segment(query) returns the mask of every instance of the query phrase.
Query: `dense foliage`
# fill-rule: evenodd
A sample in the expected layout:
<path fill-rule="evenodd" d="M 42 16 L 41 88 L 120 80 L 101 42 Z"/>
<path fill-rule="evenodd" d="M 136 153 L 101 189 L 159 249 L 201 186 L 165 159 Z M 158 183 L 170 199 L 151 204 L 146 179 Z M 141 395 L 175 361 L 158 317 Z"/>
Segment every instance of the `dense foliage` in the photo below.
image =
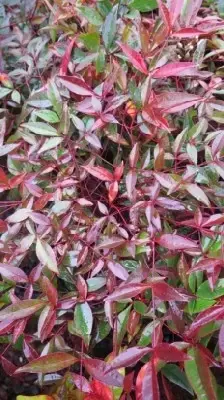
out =
<path fill-rule="evenodd" d="M 35 386 L 41 395 L 32 399 L 125 400 L 152 400 L 177 398 L 177 394 L 184 399 L 224 400 L 224 386 L 220 385 L 224 360 L 224 241 L 224 129 L 224 66 L 224 2 L 208 0 L 113 0 L 2 0 L 0 6 L 0 154 L 1 158 L 0 179 L 0 257 L 0 339 L 1 367 L 13 382 L 21 382 L 32 373 L 35 378 L 26 395 L 33 394 L 31 386 Z M 17 400 L 29 399 L 20 392 Z M 18 354 L 18 360 L 12 359 L 11 354 Z"/>

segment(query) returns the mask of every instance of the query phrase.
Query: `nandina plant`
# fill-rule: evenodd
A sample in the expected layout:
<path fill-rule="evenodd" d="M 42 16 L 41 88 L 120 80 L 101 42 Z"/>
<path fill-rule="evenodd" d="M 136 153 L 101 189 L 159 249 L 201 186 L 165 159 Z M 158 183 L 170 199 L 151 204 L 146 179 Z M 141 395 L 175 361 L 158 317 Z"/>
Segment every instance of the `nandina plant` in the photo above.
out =
<path fill-rule="evenodd" d="M 0 172 L 1 209 L 0 230 L 0 293 L 0 341 L 2 390 L 6 397 L 7 380 L 10 399 L 24 400 L 31 398 L 38 400 L 62 399 L 103 400 L 142 400 L 175 399 L 223 400 L 224 330 L 224 258 L 224 183 L 224 81 L 223 57 L 224 39 L 223 3 L 210 0 L 91 0 L 34 0 L 30 1 L 4 0 L 0 7 L 0 83 L 0 142 L 1 167 Z"/>

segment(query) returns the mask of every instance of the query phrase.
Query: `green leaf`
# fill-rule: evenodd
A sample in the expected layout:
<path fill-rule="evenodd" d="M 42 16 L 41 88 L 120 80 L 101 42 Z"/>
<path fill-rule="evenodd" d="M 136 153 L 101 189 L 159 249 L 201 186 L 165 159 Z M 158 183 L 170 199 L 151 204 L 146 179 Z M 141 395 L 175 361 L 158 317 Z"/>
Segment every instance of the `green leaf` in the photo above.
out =
<path fill-rule="evenodd" d="M 221 323 L 220 321 L 214 321 L 209 323 L 208 323 L 200 328 L 197 334 L 198 337 L 201 338 L 207 337 L 216 331 L 220 329 Z"/>
<path fill-rule="evenodd" d="M 217 399 L 219 400 L 223 400 L 224 398 L 224 387 L 219 385 L 218 384 L 217 391 Z"/>
<path fill-rule="evenodd" d="M 112 8 L 112 5 L 110 1 L 108 0 L 101 0 L 97 2 L 97 8 L 102 16 L 105 17 L 108 15 Z"/>
<path fill-rule="evenodd" d="M 197 165 L 197 150 L 196 146 L 189 143 L 188 142 L 186 149 L 189 157 L 194 164 Z"/>
<path fill-rule="evenodd" d="M 205 357 L 197 348 L 193 348 L 188 351 L 188 355 L 194 359 L 187 361 L 185 361 L 184 364 L 185 371 L 189 382 L 190 382 L 191 386 L 196 394 L 198 400 L 207 400 L 211 398 L 216 400 L 215 390 L 211 384 L 212 379 L 213 377 L 207 365 L 207 363 L 204 359 Z M 203 372 L 203 368 L 205 368 L 206 376 Z M 209 396 L 212 392 L 212 397 Z M 206 383 L 207 380 L 207 385 Z"/>
<path fill-rule="evenodd" d="M 59 137 L 51 137 L 53 138 L 46 139 L 44 143 L 38 151 L 38 154 L 40 154 L 46 151 L 48 151 L 58 146 L 63 140 L 63 138 Z"/>
<path fill-rule="evenodd" d="M 47 122 L 51 123 L 55 123 L 59 122 L 59 118 L 55 111 L 48 110 L 38 110 L 40 111 L 35 111 L 34 114 L 38 117 L 42 119 Z"/>
<path fill-rule="evenodd" d="M 139 301 L 135 301 L 134 304 L 134 310 L 140 314 L 143 315 L 147 312 L 148 308 L 143 302 Z"/>
<path fill-rule="evenodd" d="M 98 55 L 95 62 L 96 68 L 96 70 L 97 74 L 103 71 L 105 67 L 105 55 L 104 51 L 101 50 L 98 54 Z"/>
<path fill-rule="evenodd" d="M 86 282 L 88 286 L 88 292 L 94 292 L 100 289 L 106 285 L 106 278 L 104 277 L 95 277 L 91 278 L 88 278 Z"/>
<path fill-rule="evenodd" d="M 138 342 L 138 346 L 142 346 L 144 347 L 149 345 L 152 341 L 152 334 L 155 326 L 155 329 L 159 324 L 161 322 L 157 321 L 153 321 L 146 325 L 141 334 L 141 336 Z"/>
<path fill-rule="evenodd" d="M 79 9 L 82 15 L 87 19 L 90 24 L 97 26 L 101 26 L 103 22 L 103 20 L 101 16 L 96 9 L 89 7 L 83 6 L 79 8 Z"/>
<path fill-rule="evenodd" d="M 20 104 L 21 100 L 21 96 L 19 92 L 17 90 L 13 90 L 12 94 L 11 95 L 11 99 L 15 102 L 19 104 Z"/>
<path fill-rule="evenodd" d="M 220 111 L 214 111 L 212 116 L 212 120 L 213 120 L 221 124 L 224 123 L 224 112 Z"/>
<path fill-rule="evenodd" d="M 130 272 L 131 272 L 135 271 L 138 267 L 139 266 L 139 262 L 135 260 L 122 260 L 121 263 L 121 265 L 125 268 Z"/>
<path fill-rule="evenodd" d="M 112 44 L 116 34 L 116 25 L 118 9 L 118 5 L 115 5 L 111 11 L 107 16 L 103 25 L 102 30 L 102 35 L 103 41 L 107 50 L 111 47 Z"/>
<path fill-rule="evenodd" d="M 198 287 L 199 287 L 203 280 L 203 273 L 202 271 L 198 271 L 191 274 L 190 273 L 188 284 L 189 282 L 189 287 L 192 292 L 192 293 L 196 293 Z"/>
<path fill-rule="evenodd" d="M 120 346 L 125 335 L 129 316 L 130 312 L 132 306 L 130 305 L 118 315 L 117 324 L 117 345 Z"/>
<path fill-rule="evenodd" d="M 214 290 L 212 291 L 209 285 L 209 284 L 208 280 L 202 283 L 199 287 L 197 291 L 197 296 L 204 299 L 215 299 L 224 295 L 224 278 L 217 280 Z"/>
<path fill-rule="evenodd" d="M 3 292 L 11 288 L 13 286 L 11 284 L 4 282 L 0 282 L 0 292 Z"/>
<path fill-rule="evenodd" d="M 187 305 L 185 309 L 185 312 L 192 314 L 198 313 L 207 309 L 211 307 L 216 303 L 214 300 L 211 300 L 198 298 L 197 300 L 191 300 Z"/>
<path fill-rule="evenodd" d="M 96 330 L 97 330 L 95 338 L 94 337 L 95 343 L 99 343 L 101 341 L 106 337 L 107 337 L 111 330 L 111 328 L 107 321 L 101 320 L 100 319 L 97 323 Z"/>
<path fill-rule="evenodd" d="M 135 9 L 141 12 L 148 12 L 153 10 L 157 8 L 158 7 L 157 2 L 156 0 L 133 0 L 135 1 L 131 2 L 130 7 Z"/>
<path fill-rule="evenodd" d="M 5 97 L 10 93 L 12 92 L 12 89 L 11 89 L 0 87 L 0 99 L 4 98 Z"/>
<path fill-rule="evenodd" d="M 98 32 L 93 32 L 91 33 L 85 33 L 80 35 L 79 37 L 85 46 L 89 51 L 95 52 L 99 49 L 100 41 L 100 37 Z"/>
<path fill-rule="evenodd" d="M 176 365 L 174 364 L 166 364 L 162 369 L 161 371 L 164 376 L 171 382 L 187 391 L 188 392 L 193 396 L 193 394 L 194 394 L 192 389 L 190 386 L 185 373 Z"/>
<path fill-rule="evenodd" d="M 52 80 L 50 80 L 48 84 L 47 93 L 49 99 L 54 109 L 59 116 L 61 116 L 62 112 L 62 100 L 60 94 L 56 85 L 54 81 Z"/>
<path fill-rule="evenodd" d="M 84 342 L 88 345 L 90 340 L 90 336 L 92 329 L 93 321 L 93 317 L 91 309 L 88 303 L 84 302 L 85 303 L 79 303 L 75 306 L 74 315 L 73 327 L 74 333 L 82 338 L 83 338 Z"/>
<path fill-rule="evenodd" d="M 218 0 L 218 5 L 217 3 L 218 11 L 221 17 L 224 17 L 224 4 L 223 0 Z"/>
<path fill-rule="evenodd" d="M 57 130 L 53 127 L 47 124 L 48 123 L 36 122 L 29 122 L 27 123 L 21 124 L 21 128 L 22 127 L 29 129 L 29 131 L 35 134 L 37 134 L 45 136 L 58 136 Z"/>

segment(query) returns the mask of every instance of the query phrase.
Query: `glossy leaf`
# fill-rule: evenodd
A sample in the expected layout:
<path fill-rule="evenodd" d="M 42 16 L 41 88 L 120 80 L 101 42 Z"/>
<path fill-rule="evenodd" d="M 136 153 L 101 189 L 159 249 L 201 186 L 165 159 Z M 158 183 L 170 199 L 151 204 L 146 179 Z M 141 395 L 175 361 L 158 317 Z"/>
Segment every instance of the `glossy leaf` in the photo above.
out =
<path fill-rule="evenodd" d="M 93 318 L 91 309 L 87 302 L 83 302 L 85 303 L 78 303 L 75 307 L 74 315 L 73 328 L 77 335 L 82 337 L 86 343 L 88 343 L 90 334 L 91 334 L 93 322 Z"/>
<path fill-rule="evenodd" d="M 110 363 L 109 370 L 117 369 L 134 365 L 143 357 L 150 352 L 150 348 L 133 347 L 121 353 Z"/>

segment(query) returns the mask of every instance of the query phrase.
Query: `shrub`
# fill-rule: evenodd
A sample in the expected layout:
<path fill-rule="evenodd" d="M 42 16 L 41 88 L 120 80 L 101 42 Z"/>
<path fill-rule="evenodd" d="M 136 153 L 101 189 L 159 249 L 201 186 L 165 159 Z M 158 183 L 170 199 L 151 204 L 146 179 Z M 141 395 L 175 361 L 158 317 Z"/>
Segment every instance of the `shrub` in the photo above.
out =
<path fill-rule="evenodd" d="M 0 80 L 1 116 L 0 141 L 1 240 L 0 287 L 1 294 L 0 333 L 2 369 L 11 377 L 11 382 L 22 382 L 33 373 L 42 396 L 35 399 L 138 400 L 173 398 L 172 389 L 180 388 L 180 397 L 188 392 L 189 398 L 216 400 L 224 398 L 224 387 L 220 385 L 215 367 L 222 368 L 224 360 L 223 254 L 224 156 L 223 48 L 224 22 L 218 15 L 223 13 L 222 2 L 194 0 L 172 0 L 165 2 L 161 0 L 31 1 L 4 0 L 0 7 L 1 29 Z M 34 392 L 31 386 L 26 393 L 21 389 L 19 400 Z M 22 367 L 19 360 L 11 357 L 12 353 L 22 357 Z"/>

